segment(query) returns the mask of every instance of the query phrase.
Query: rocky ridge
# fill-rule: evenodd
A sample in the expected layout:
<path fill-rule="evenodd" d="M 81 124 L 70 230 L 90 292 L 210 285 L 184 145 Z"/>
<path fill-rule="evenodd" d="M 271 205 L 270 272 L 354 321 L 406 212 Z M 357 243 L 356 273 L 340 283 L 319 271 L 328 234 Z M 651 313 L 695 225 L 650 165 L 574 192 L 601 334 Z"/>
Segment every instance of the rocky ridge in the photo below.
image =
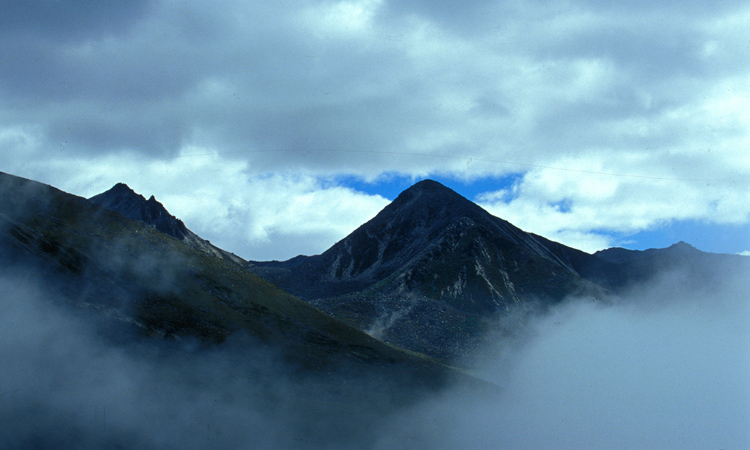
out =
<path fill-rule="evenodd" d="M 102 207 L 120 214 L 130 219 L 139 221 L 147 224 L 159 231 L 175 238 L 196 249 L 236 264 L 247 267 L 247 261 L 232 253 L 217 247 L 188 229 L 181 220 L 170 214 L 162 204 L 152 195 L 148 200 L 143 196 L 133 191 L 130 187 L 123 183 L 118 183 L 109 190 L 100 194 L 93 196 L 89 200 Z"/>
<path fill-rule="evenodd" d="M 520 307 L 529 308 L 557 303 L 570 295 L 596 295 L 601 289 L 578 274 L 571 265 L 547 247 L 543 241 L 494 216 L 440 183 L 430 180 L 424 180 L 407 189 L 380 213 L 322 254 L 290 260 L 287 265 L 256 263 L 252 270 L 329 313 L 346 320 L 388 342 L 437 357 L 450 358 L 470 350 L 495 316 Z"/>

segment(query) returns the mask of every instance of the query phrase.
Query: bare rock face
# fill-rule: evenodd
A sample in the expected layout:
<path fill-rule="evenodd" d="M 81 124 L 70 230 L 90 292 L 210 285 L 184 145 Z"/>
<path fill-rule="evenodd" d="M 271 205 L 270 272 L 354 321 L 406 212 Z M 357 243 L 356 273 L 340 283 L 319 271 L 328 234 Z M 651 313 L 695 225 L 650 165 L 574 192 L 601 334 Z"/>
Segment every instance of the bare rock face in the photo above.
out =
<path fill-rule="evenodd" d="M 286 266 L 257 267 L 252 270 L 333 315 L 349 321 L 389 342 L 438 357 L 451 357 L 463 352 L 483 331 L 488 318 L 520 306 L 555 303 L 570 295 L 597 291 L 596 287 L 585 279 L 538 238 L 490 214 L 477 205 L 436 181 L 425 180 L 404 191 L 379 214 L 321 255 L 297 259 Z"/>
<path fill-rule="evenodd" d="M 181 240 L 185 237 L 188 231 L 183 222 L 170 214 L 161 203 L 152 196 L 147 200 L 142 196 L 133 191 L 130 187 L 123 183 L 119 183 L 107 191 L 90 198 L 89 200 L 105 208 L 119 213 L 125 217 L 152 225 L 157 230 Z"/>
<path fill-rule="evenodd" d="M 143 196 L 133 191 L 130 187 L 123 183 L 119 183 L 107 191 L 90 198 L 92 202 L 104 208 L 118 213 L 130 219 L 139 221 L 147 224 L 159 231 L 175 238 L 199 250 L 212 255 L 246 267 L 248 263 L 236 255 L 212 245 L 209 241 L 203 239 L 188 229 L 182 221 L 169 213 L 163 205 L 152 195 L 148 200 Z"/>
<path fill-rule="evenodd" d="M 426 179 L 404 191 L 375 217 L 320 255 L 295 257 L 287 261 L 247 262 L 199 237 L 173 216 L 153 196 L 147 200 L 122 183 L 90 200 L 131 219 L 139 221 L 200 251 L 251 271 L 327 313 L 387 343 L 436 358 L 452 360 L 473 352 L 486 334 L 507 332 L 497 327 L 511 314 L 539 312 L 568 298 L 586 296 L 597 302 L 607 293 L 628 291 L 667 271 L 679 270 L 685 276 L 683 282 L 707 286 L 739 263 L 747 265 L 748 258 L 704 253 L 682 242 L 665 249 L 638 251 L 613 248 L 592 255 L 526 232 L 497 217 L 438 182 Z"/>

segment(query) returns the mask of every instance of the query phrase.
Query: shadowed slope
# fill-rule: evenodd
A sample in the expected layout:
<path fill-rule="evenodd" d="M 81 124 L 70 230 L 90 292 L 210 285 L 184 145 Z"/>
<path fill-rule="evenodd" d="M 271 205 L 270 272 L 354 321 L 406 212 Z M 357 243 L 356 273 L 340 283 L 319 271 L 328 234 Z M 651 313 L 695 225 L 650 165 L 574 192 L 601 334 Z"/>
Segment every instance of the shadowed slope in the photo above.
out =
<path fill-rule="evenodd" d="M 597 291 L 596 287 L 582 278 L 565 262 L 535 237 L 496 217 L 438 182 L 425 179 L 405 191 L 374 218 L 360 227 L 321 255 L 290 260 L 287 264 L 253 268 L 256 272 L 327 311 L 398 345 L 440 357 L 454 356 L 465 351 L 464 345 L 485 332 L 483 323 L 489 318 L 512 307 L 554 303 L 569 295 Z"/>
<path fill-rule="evenodd" d="M 205 342 L 220 342 L 233 333 L 244 333 L 280 350 L 290 358 L 312 368 L 321 367 L 338 361 L 407 367 L 440 378 L 450 371 L 421 356 L 408 354 L 380 342 L 324 313 L 238 266 L 195 249 L 141 222 L 133 221 L 86 200 L 39 183 L 0 173 L 0 246 L 4 268 L 18 267 L 42 272 L 60 295 L 61 300 L 139 330 L 148 335 L 181 339 L 189 336 Z"/>
<path fill-rule="evenodd" d="M 90 198 L 89 200 L 108 210 L 116 212 L 130 219 L 136 220 L 153 226 L 157 230 L 171 236 L 199 250 L 245 267 L 249 264 L 246 261 L 234 254 L 214 246 L 208 241 L 201 238 L 186 227 L 183 222 L 169 213 L 163 205 L 152 196 L 147 201 L 143 196 L 136 193 L 126 185 L 118 182 L 114 187 L 107 191 Z"/>

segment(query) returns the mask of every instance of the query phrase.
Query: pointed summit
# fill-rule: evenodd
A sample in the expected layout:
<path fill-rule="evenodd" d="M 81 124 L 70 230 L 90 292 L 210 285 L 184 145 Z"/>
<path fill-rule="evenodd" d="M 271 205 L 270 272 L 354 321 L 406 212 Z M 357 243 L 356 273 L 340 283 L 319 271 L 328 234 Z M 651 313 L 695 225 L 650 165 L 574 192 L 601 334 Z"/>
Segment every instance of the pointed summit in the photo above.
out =
<path fill-rule="evenodd" d="M 192 247 L 222 259 L 226 260 L 244 267 L 248 264 L 245 260 L 232 253 L 215 246 L 208 241 L 200 237 L 187 228 L 181 220 L 171 215 L 161 203 L 152 195 L 147 200 L 124 183 L 118 183 L 109 190 L 90 198 L 89 200 L 108 210 L 118 213 L 130 219 L 143 222 L 153 227 L 157 230 L 173 237 Z"/>
<path fill-rule="evenodd" d="M 525 259 L 534 258 L 556 267 L 558 273 L 568 272 L 570 268 L 532 235 L 524 232 L 506 221 L 493 216 L 479 206 L 438 182 L 427 179 L 419 182 L 404 191 L 378 214 L 321 255 L 310 257 L 301 263 L 312 279 L 298 279 L 300 286 L 289 287 L 298 295 L 308 298 L 318 298 L 332 294 L 338 295 L 359 290 L 399 273 L 408 265 L 420 266 L 434 259 L 445 262 L 457 259 L 456 252 L 467 251 L 488 260 L 502 259 L 507 251 L 523 253 Z M 485 290 L 488 298 L 501 297 L 500 302 L 515 301 L 515 289 L 498 290 L 496 286 L 488 286 Z M 489 253 L 480 248 L 485 245 L 491 247 Z M 467 272 L 476 271 L 472 266 Z"/>
<path fill-rule="evenodd" d="M 123 183 L 117 183 L 114 187 L 107 191 L 90 198 L 91 201 L 105 208 L 118 213 L 128 218 L 148 223 L 158 230 L 180 240 L 184 239 L 188 231 L 183 222 L 170 214 L 162 204 L 156 200 L 153 195 L 147 200 L 141 195 L 133 191 L 130 187 Z"/>
<path fill-rule="evenodd" d="M 132 195 L 136 196 L 137 195 L 127 184 L 120 182 L 111 188 L 108 192 L 120 194 L 118 195 Z"/>
<path fill-rule="evenodd" d="M 421 195 L 444 196 L 452 195 L 459 196 L 455 191 L 434 180 L 426 179 L 416 183 L 402 192 L 398 197 L 412 197 Z"/>
<path fill-rule="evenodd" d="M 433 180 L 422 180 L 404 191 L 375 217 L 321 255 L 324 259 L 331 260 L 328 276 L 335 280 L 356 280 L 367 283 L 382 279 L 424 250 L 429 245 L 441 234 L 460 223 L 477 223 L 494 219 L 487 212 L 454 191 Z"/>
<path fill-rule="evenodd" d="M 328 275 L 334 279 L 377 281 L 387 276 L 406 262 L 419 255 L 442 239 L 461 240 L 471 230 L 476 231 L 479 236 L 491 236 L 495 240 L 500 239 L 525 251 L 564 265 L 558 258 L 532 236 L 509 223 L 492 215 L 476 204 L 438 182 L 427 179 L 419 182 L 404 191 L 375 217 L 328 250 L 320 256 L 333 261 Z"/>
<path fill-rule="evenodd" d="M 481 214 L 485 212 L 480 207 L 451 189 L 434 180 L 427 179 L 419 182 L 405 190 L 388 206 L 384 209 L 383 213 L 400 210 L 400 211 L 409 210 L 415 211 L 420 210 L 424 214 L 428 214 L 428 219 L 434 219 L 441 215 L 455 216 L 464 214 Z"/>
<path fill-rule="evenodd" d="M 699 250 L 690 244 L 685 242 L 686 241 L 680 241 L 667 248 L 673 250 L 671 251 L 686 253 L 696 252 Z"/>
<path fill-rule="evenodd" d="M 494 216 L 454 191 L 433 180 L 424 180 L 405 190 L 376 216 L 320 255 L 305 258 L 280 269 L 268 267 L 258 273 L 327 312 L 351 322 L 390 343 L 438 357 L 450 356 L 473 341 L 471 330 L 480 330 L 483 318 L 531 300 L 554 303 L 571 294 L 586 291 L 588 284 L 559 256 L 541 240 Z M 419 337 L 412 331 L 415 327 L 421 330 Z"/>

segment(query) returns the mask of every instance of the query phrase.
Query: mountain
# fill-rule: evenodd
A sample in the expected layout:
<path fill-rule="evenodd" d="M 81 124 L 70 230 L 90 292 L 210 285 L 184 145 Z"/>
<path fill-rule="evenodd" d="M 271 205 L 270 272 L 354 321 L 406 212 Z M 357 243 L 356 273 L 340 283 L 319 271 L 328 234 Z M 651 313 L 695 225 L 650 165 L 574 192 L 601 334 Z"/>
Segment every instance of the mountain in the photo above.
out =
<path fill-rule="evenodd" d="M 321 255 L 294 260 L 289 263 L 295 274 L 282 283 L 304 298 L 330 297 L 360 291 L 375 284 L 392 291 L 415 291 L 438 299 L 459 310 L 483 314 L 518 303 L 529 297 L 559 299 L 578 288 L 585 289 L 587 283 L 576 274 L 572 267 L 539 242 L 537 238 L 494 216 L 440 183 L 425 179 L 403 192 L 379 214 Z"/>
<path fill-rule="evenodd" d="M 404 191 L 380 213 L 322 254 L 274 264 L 255 263 L 253 271 L 324 310 L 353 324 L 388 342 L 437 357 L 448 358 L 467 352 L 485 330 L 489 318 L 515 308 L 554 304 L 571 295 L 599 294 L 602 289 L 579 275 L 563 251 L 552 251 L 543 240 L 493 216 L 477 205 L 436 181 L 424 180 Z M 565 248 L 569 255 L 579 251 Z"/>
<path fill-rule="evenodd" d="M 88 200 L 102 207 L 120 214 L 130 219 L 139 221 L 150 225 L 159 231 L 175 238 L 194 248 L 242 266 L 247 266 L 247 262 L 238 256 L 215 246 L 208 241 L 201 238 L 186 227 L 182 221 L 170 214 L 162 204 L 156 200 L 153 195 L 147 200 L 141 195 L 136 193 L 124 183 L 119 183 L 107 191 L 92 197 Z"/>
<path fill-rule="evenodd" d="M 699 250 L 685 242 L 682 241 L 663 249 L 631 250 L 620 248 L 612 248 L 596 252 L 594 256 L 614 267 L 609 273 L 609 277 L 603 277 L 602 283 L 607 285 L 616 292 L 631 290 L 656 278 L 678 274 L 681 278 L 680 283 L 693 288 L 705 288 L 718 284 L 730 274 L 738 270 L 750 270 L 750 258 L 738 255 L 708 253 Z"/>
<path fill-rule="evenodd" d="M 282 262 L 254 262 L 251 270 L 323 310 L 387 342 L 438 358 L 451 360 L 475 351 L 481 337 L 490 331 L 504 333 L 508 330 L 497 329 L 498 318 L 513 312 L 537 312 L 571 297 L 589 297 L 595 301 L 610 293 L 625 293 L 662 276 L 677 272 L 684 278 L 681 282 L 709 286 L 735 267 L 750 265 L 745 257 L 704 253 L 683 242 L 664 249 L 637 251 L 616 248 L 590 254 L 524 231 L 497 217 L 438 182 L 424 180 L 407 189 L 375 217 L 320 255 L 298 257 Z"/>
<path fill-rule="evenodd" d="M 616 248 L 590 254 L 524 231 L 489 213 L 454 191 L 433 180 L 424 180 L 406 190 L 376 216 L 320 255 L 295 257 L 287 261 L 247 262 L 228 252 L 217 248 L 188 230 L 182 222 L 170 214 L 153 196 L 147 200 L 122 183 L 92 198 L 92 202 L 145 224 L 200 251 L 251 271 L 319 309 L 380 340 L 405 349 L 445 360 L 454 360 L 475 351 L 487 332 L 504 333 L 508 330 L 498 329 L 498 318 L 519 312 L 539 312 L 570 297 L 587 296 L 597 301 L 607 294 L 627 292 L 665 273 L 679 270 L 686 278 L 684 282 L 710 284 L 736 265 L 747 263 L 739 257 L 704 253 L 682 242 L 668 248 L 637 251 Z"/>
<path fill-rule="evenodd" d="M 233 263 L 195 248 L 142 222 L 129 219 L 85 199 L 68 194 L 49 186 L 0 172 L 0 267 L 5 272 L 38 273 L 46 282 L 47 288 L 55 291 L 58 302 L 92 314 L 106 322 L 105 329 L 165 339 L 195 339 L 207 343 L 220 343 L 233 334 L 243 334 L 276 349 L 305 367 L 316 369 L 341 362 L 378 367 L 402 367 L 425 374 L 423 380 L 442 377 L 455 372 L 420 355 L 405 352 L 383 343 L 313 307 Z M 163 218 L 168 231 L 186 231 L 170 220 L 153 200 L 146 203 L 151 209 L 144 212 L 138 202 L 132 203 L 133 211 Z M 133 196 L 121 186 L 116 188 L 124 198 Z"/>

